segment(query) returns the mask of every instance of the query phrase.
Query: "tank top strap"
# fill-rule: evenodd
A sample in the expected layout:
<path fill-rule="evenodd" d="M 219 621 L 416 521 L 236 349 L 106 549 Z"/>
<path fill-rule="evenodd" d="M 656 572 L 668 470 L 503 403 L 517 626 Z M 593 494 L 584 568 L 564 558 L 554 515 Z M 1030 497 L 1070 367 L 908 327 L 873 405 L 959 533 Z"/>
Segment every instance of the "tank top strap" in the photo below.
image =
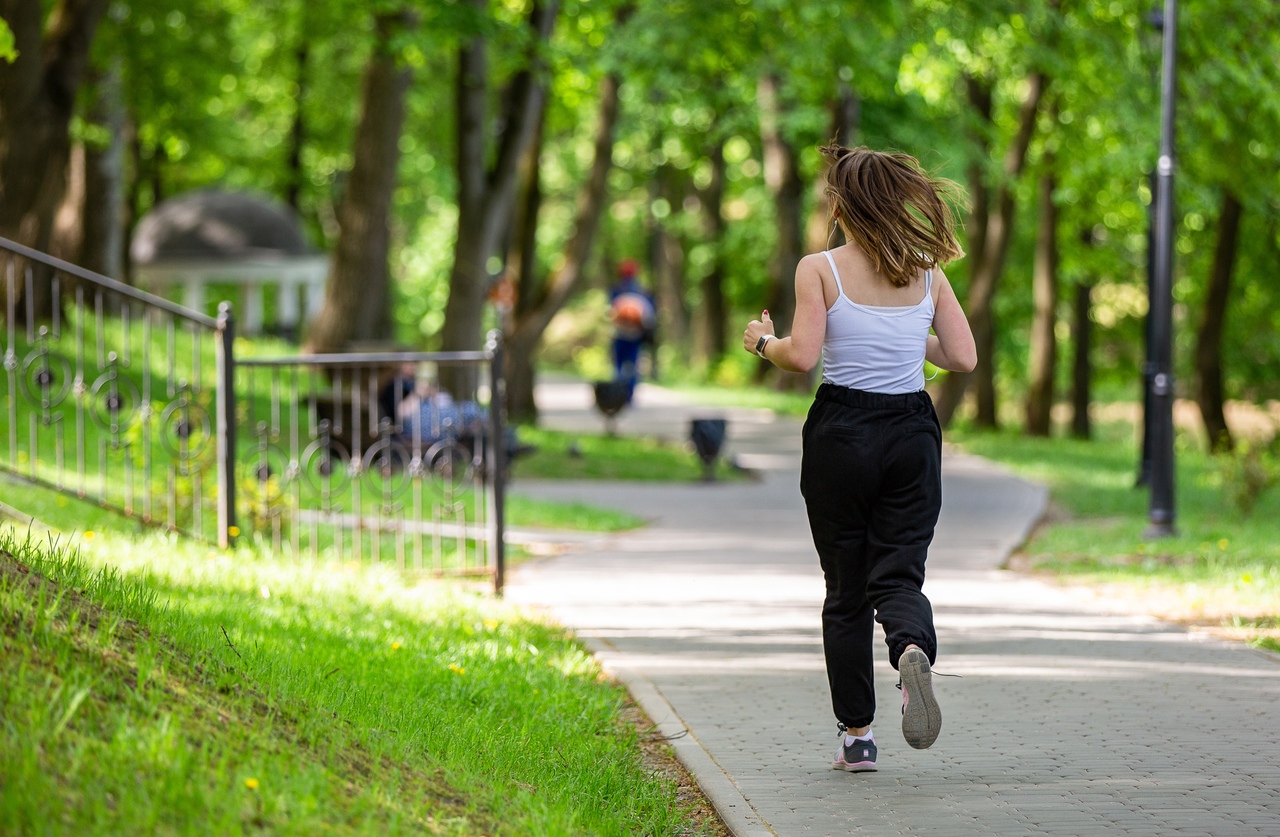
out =
<path fill-rule="evenodd" d="M 832 270 L 839 294 L 844 297 L 843 288 L 838 270 L 830 251 L 822 251 Z"/>
<path fill-rule="evenodd" d="M 932 269 L 928 269 L 925 274 L 926 284 L 926 296 L 930 295 L 931 291 L 932 273 L 933 273 Z"/>

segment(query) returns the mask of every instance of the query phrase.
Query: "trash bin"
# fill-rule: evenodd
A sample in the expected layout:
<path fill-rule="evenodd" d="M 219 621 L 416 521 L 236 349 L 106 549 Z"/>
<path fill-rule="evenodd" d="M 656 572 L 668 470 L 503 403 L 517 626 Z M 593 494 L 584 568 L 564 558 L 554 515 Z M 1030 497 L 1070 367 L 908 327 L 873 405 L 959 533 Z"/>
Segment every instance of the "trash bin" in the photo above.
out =
<path fill-rule="evenodd" d="M 697 454 L 703 465 L 703 481 L 715 481 L 715 463 L 720 454 L 727 435 L 727 420 L 723 418 L 696 418 L 691 420 L 690 437 Z"/>
<path fill-rule="evenodd" d="M 615 380 L 597 381 L 593 384 L 595 404 L 606 420 L 606 433 L 611 436 L 616 434 L 616 417 L 628 404 L 628 386 L 625 381 Z"/>

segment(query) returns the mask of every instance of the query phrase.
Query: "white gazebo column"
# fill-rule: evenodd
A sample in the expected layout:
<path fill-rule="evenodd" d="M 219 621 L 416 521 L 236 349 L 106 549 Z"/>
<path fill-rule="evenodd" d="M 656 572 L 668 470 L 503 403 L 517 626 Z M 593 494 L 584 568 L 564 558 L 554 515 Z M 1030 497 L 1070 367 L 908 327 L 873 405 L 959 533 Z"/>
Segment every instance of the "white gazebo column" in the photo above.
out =
<path fill-rule="evenodd" d="M 324 304 L 325 288 L 327 276 L 322 274 L 318 278 L 314 276 L 308 277 L 307 281 L 302 285 L 305 301 L 306 320 L 311 321 L 318 315 Z"/>
<path fill-rule="evenodd" d="M 205 279 L 202 275 L 188 274 L 182 279 L 183 289 L 183 305 L 190 310 L 203 313 L 204 309 L 205 289 L 204 285 Z"/>
<path fill-rule="evenodd" d="M 250 335 L 260 334 L 263 327 L 264 312 L 263 301 L 263 289 L 261 284 L 255 281 L 247 280 L 242 283 L 243 297 L 243 308 L 239 316 L 239 333 Z"/>
<path fill-rule="evenodd" d="M 299 326 L 300 311 L 299 304 L 299 284 L 293 276 L 286 276 L 281 278 L 277 288 L 277 325 L 283 329 L 292 330 Z"/>

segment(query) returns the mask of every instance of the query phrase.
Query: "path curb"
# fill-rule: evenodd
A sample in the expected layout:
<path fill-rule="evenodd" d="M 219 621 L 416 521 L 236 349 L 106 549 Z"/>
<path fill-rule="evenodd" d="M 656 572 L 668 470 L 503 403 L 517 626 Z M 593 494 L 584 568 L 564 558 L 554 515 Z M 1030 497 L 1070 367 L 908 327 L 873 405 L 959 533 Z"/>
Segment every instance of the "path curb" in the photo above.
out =
<path fill-rule="evenodd" d="M 777 832 L 766 824 L 738 786 L 701 743 L 657 686 L 638 669 L 609 665 L 604 662 L 605 655 L 618 655 L 619 651 L 605 639 L 587 634 L 579 634 L 579 638 L 609 673 L 624 685 L 632 697 L 655 724 L 657 733 L 668 741 L 678 759 L 690 773 L 721 819 L 735 837 L 778 837 Z"/>

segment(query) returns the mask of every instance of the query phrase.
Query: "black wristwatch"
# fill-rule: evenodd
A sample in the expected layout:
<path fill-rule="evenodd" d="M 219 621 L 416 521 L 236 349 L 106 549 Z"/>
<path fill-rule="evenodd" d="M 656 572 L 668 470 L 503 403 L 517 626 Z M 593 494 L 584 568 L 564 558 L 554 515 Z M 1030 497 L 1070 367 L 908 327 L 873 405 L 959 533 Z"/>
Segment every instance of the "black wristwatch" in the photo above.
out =
<path fill-rule="evenodd" d="M 764 353 L 765 345 L 766 347 L 768 340 L 775 339 L 775 335 L 771 334 L 766 334 L 761 336 L 755 347 L 755 351 L 758 356 L 762 358 L 767 359 Z"/>

